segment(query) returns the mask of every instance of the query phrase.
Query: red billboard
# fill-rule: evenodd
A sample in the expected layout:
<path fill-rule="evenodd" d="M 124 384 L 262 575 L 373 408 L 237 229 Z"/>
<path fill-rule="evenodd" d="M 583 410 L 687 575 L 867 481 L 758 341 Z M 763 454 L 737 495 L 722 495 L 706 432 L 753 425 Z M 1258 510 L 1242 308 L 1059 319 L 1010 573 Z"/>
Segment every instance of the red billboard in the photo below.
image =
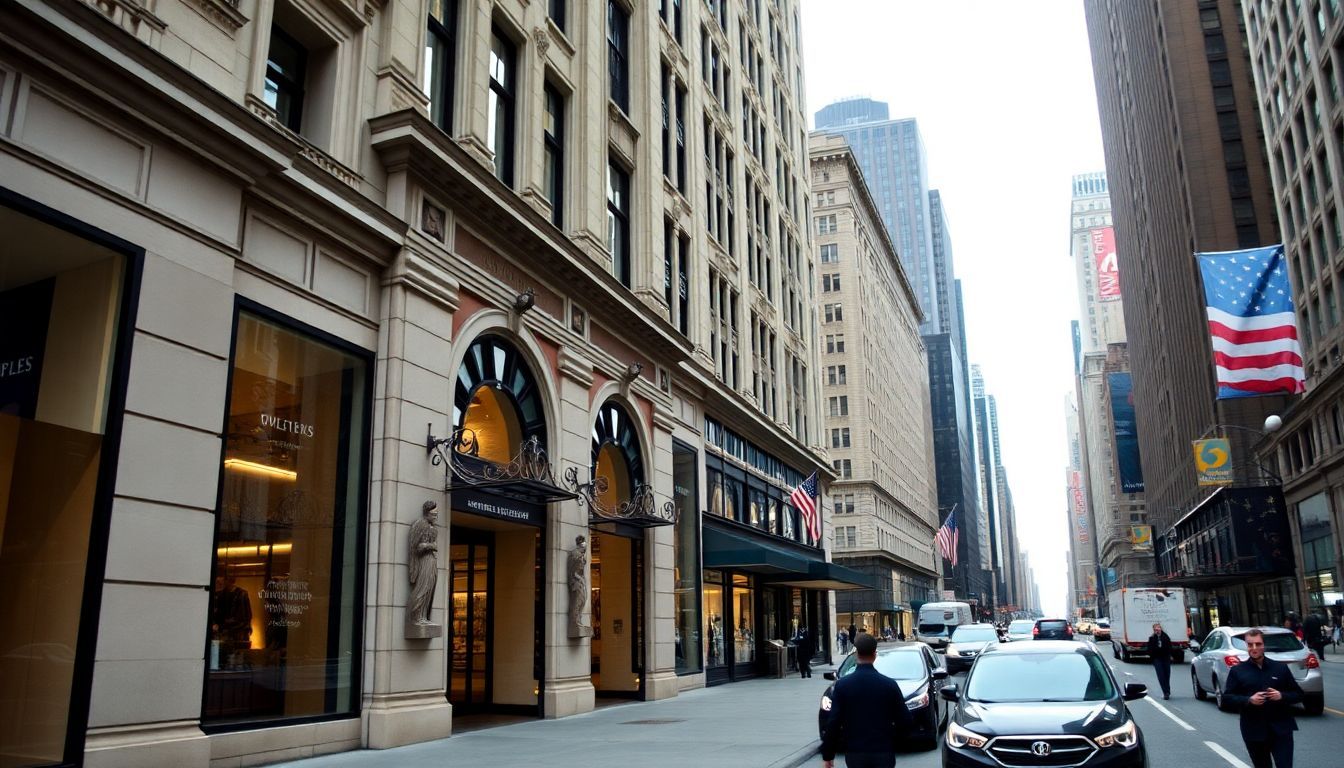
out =
<path fill-rule="evenodd" d="M 1091 246 L 1096 268 L 1098 284 L 1098 296 L 1101 301 L 1112 301 L 1121 298 L 1120 282 L 1113 227 L 1094 228 L 1089 231 Z"/>

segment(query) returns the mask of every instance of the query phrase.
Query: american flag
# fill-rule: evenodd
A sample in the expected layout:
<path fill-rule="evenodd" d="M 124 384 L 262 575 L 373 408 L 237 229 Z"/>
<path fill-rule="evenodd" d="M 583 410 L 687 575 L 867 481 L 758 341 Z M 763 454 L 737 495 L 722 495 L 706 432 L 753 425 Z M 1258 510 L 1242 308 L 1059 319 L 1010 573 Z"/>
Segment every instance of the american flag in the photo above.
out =
<path fill-rule="evenodd" d="M 950 562 L 954 568 L 958 563 L 957 552 L 959 540 L 959 532 L 955 518 L 955 504 L 944 523 L 935 536 L 935 540 L 942 557 Z"/>
<path fill-rule="evenodd" d="M 790 503 L 799 510 L 804 525 L 812 540 L 819 541 L 821 536 L 821 528 L 820 519 L 817 509 L 817 474 L 815 471 L 794 489 L 790 496 Z"/>
<path fill-rule="evenodd" d="M 1302 354 L 1295 325 L 1294 306 L 1282 244 L 1257 249 L 1197 254 L 1203 278 L 1209 329 L 1212 339 L 1219 399 L 1256 396 L 1274 393 L 1301 393 L 1305 390 Z"/>

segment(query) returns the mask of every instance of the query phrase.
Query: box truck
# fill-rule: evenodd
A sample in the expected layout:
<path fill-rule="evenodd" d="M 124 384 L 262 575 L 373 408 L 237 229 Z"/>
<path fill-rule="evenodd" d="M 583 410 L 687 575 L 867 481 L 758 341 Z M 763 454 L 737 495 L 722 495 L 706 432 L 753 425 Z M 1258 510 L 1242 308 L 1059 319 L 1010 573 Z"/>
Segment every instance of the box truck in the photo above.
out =
<path fill-rule="evenodd" d="M 952 633 L 958 625 L 974 623 L 973 615 L 969 604 L 964 602 L 935 602 L 927 603 L 920 607 L 916 629 L 916 639 L 936 648 L 945 648 Z"/>
<path fill-rule="evenodd" d="M 1159 622 L 1173 643 L 1172 661 L 1180 663 L 1184 658 L 1184 654 L 1189 645 L 1185 592 L 1181 589 L 1157 588 L 1123 588 L 1110 592 L 1110 607 L 1111 643 L 1114 656 L 1127 662 L 1134 656 L 1148 657 L 1147 640 L 1153 634 L 1152 625 Z"/>

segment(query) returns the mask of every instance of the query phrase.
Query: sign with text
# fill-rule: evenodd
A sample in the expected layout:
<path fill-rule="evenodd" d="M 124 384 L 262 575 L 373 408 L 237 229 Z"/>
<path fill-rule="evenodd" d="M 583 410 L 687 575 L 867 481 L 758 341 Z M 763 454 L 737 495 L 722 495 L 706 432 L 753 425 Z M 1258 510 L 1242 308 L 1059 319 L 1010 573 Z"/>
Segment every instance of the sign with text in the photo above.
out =
<path fill-rule="evenodd" d="M 1109 226 L 1089 230 L 1089 237 L 1097 274 L 1098 296 L 1101 301 L 1114 301 L 1121 298 L 1119 270 L 1115 243 L 1114 228 Z"/>
<path fill-rule="evenodd" d="M 0 293 L 0 365 L 0 413 L 31 419 L 35 418 L 55 283 L 55 279 L 47 279 Z"/>
<path fill-rule="evenodd" d="M 453 488 L 451 492 L 452 507 L 454 511 L 467 512 L 510 522 L 540 527 L 545 525 L 545 505 L 529 503 L 497 494 L 465 488 Z"/>
<path fill-rule="evenodd" d="M 1227 438 L 1200 439 L 1192 442 L 1194 458 L 1200 486 L 1215 486 L 1230 485 L 1233 481 L 1233 466 L 1231 460 L 1230 442 Z"/>

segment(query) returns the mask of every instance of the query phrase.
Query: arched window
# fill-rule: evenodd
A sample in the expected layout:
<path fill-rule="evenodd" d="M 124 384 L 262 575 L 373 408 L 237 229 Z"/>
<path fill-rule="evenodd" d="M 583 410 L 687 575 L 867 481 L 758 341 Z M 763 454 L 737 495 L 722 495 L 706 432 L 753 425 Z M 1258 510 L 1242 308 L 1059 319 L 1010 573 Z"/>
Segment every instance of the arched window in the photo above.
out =
<path fill-rule="evenodd" d="M 468 349 L 458 370 L 454 399 L 454 426 L 464 432 L 463 439 L 475 441 L 478 458 L 505 465 L 518 455 L 524 441 L 535 436 L 543 450 L 547 443 L 545 413 L 537 381 L 523 357 L 511 343 L 499 337 L 484 336 L 475 340 Z"/>
<path fill-rule="evenodd" d="M 600 408 L 592 431 L 591 454 L 591 467 L 594 480 L 605 478 L 605 490 L 596 495 L 597 502 L 609 510 L 614 510 L 621 504 L 630 501 L 645 481 L 642 453 L 633 419 L 621 405 L 614 401 L 609 401 Z"/>

